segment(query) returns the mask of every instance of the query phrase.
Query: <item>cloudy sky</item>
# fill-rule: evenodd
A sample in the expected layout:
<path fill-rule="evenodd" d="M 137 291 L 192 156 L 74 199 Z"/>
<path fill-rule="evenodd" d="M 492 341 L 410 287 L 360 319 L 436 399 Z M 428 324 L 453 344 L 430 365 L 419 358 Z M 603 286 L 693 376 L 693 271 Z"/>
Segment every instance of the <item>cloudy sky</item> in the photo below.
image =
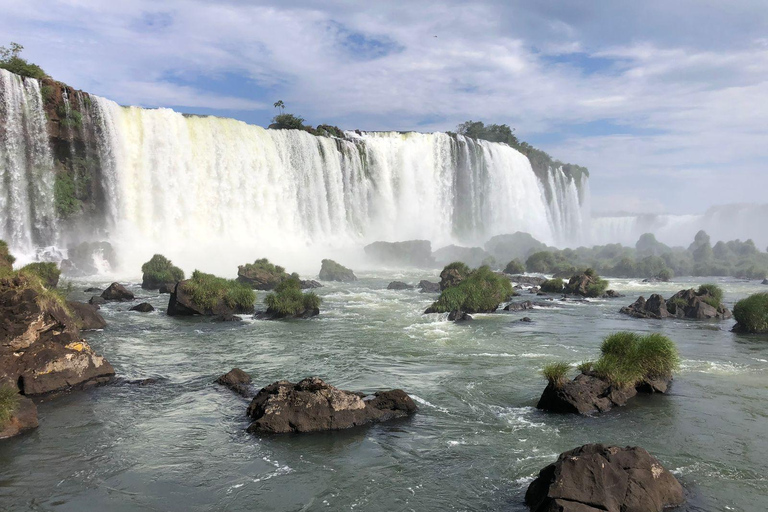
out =
<path fill-rule="evenodd" d="M 589 166 L 594 210 L 607 211 L 695 213 L 715 204 L 765 201 L 768 181 L 768 3 L 764 0 L 604 0 L 364 1 L 128 0 L 0 0 L 0 46 L 14 40 L 25 46 L 24 56 L 42 67 L 56 79 L 125 104 L 172 107 L 179 111 L 227 116 L 262 125 L 268 124 L 278 98 L 312 124 L 326 123 L 367 130 L 449 130 L 467 119 L 510 124 L 520 137 L 560 159 Z"/>

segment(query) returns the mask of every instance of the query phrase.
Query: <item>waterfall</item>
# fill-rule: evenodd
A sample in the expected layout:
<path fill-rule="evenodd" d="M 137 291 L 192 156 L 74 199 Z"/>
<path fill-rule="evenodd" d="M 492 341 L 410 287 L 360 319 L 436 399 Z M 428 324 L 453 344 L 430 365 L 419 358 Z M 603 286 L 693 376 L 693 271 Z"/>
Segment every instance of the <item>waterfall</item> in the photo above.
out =
<path fill-rule="evenodd" d="M 343 139 L 316 136 L 297 130 L 269 130 L 232 119 L 182 115 L 172 110 L 123 107 L 107 99 L 79 93 L 64 97 L 67 119 L 71 108 L 78 108 L 83 122 L 78 128 L 78 151 L 96 185 L 88 189 L 102 204 L 68 220 L 60 230 L 56 230 L 53 187 L 56 171 L 47 140 L 46 121 L 38 82 L 0 71 L 0 115 L 4 152 L 0 154 L 0 204 L 3 212 L 0 233 L 15 251 L 28 251 L 43 245 L 78 242 L 84 238 L 105 239 L 117 246 L 124 263 L 133 267 L 156 251 L 199 266 L 201 252 L 216 260 L 241 258 L 240 263 L 280 251 L 316 259 L 315 251 L 348 250 L 378 240 L 429 239 L 435 248 L 448 244 L 481 245 L 491 236 L 524 230 L 547 244 L 562 245 L 578 241 L 584 228 L 585 178 L 579 183 L 559 169 L 551 171 L 547 185 L 539 181 L 527 158 L 509 146 L 443 133 L 348 132 Z M 72 140 L 73 128 L 63 133 Z"/>

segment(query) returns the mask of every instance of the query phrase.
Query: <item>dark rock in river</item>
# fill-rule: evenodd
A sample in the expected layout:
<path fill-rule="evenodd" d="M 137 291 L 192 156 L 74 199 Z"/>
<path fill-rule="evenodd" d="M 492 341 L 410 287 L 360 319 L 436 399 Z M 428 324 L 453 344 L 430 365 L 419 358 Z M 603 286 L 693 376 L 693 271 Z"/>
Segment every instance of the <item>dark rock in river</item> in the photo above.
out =
<path fill-rule="evenodd" d="M 547 279 L 543 277 L 539 277 L 522 275 L 510 275 L 506 277 L 508 277 L 512 283 L 516 283 L 522 285 L 528 285 L 532 287 L 538 287 L 542 285 Z"/>
<path fill-rule="evenodd" d="M 510 303 L 506 306 L 504 308 L 505 311 L 519 311 L 533 309 L 535 305 L 530 301 L 526 301 L 522 302 L 516 302 Z"/>
<path fill-rule="evenodd" d="M 241 316 L 235 315 L 221 314 L 223 315 L 216 315 L 210 318 L 211 322 L 221 322 L 219 323 L 228 322 L 239 322 L 243 320 Z"/>
<path fill-rule="evenodd" d="M 320 282 L 313 280 L 300 280 L 300 288 L 303 289 L 313 289 L 323 287 L 323 286 Z"/>
<path fill-rule="evenodd" d="M 321 263 L 321 269 L 318 276 L 320 280 L 328 281 L 351 282 L 358 280 L 352 270 L 330 259 L 323 259 Z"/>
<path fill-rule="evenodd" d="M 92 330 L 105 328 L 107 324 L 103 317 L 98 312 L 98 306 L 76 301 L 68 301 L 67 303 L 79 322 L 81 330 Z"/>
<path fill-rule="evenodd" d="M 308 308 L 294 315 L 287 315 L 268 309 L 265 311 L 258 311 L 252 316 L 258 320 L 265 320 L 294 319 L 308 319 L 320 314 L 320 308 Z"/>
<path fill-rule="evenodd" d="M 432 256 L 431 243 L 426 240 L 410 240 L 401 242 L 388 242 L 378 241 L 364 247 L 365 254 L 373 261 L 380 264 L 395 267 L 404 267 L 402 266 L 425 268 L 431 268 L 436 265 Z"/>
<path fill-rule="evenodd" d="M 56 300 L 38 300 L 40 292 L 23 276 L 17 277 L 0 279 L 0 380 L 16 383 L 21 393 L 27 395 L 38 395 L 107 381 L 115 374 L 112 366 L 102 357 L 95 353 L 81 337 L 75 318 Z"/>
<path fill-rule="evenodd" d="M 161 294 L 168 294 L 172 293 L 175 288 L 176 283 L 161 283 L 158 288 L 158 292 Z"/>
<path fill-rule="evenodd" d="M 725 320 L 732 317 L 730 310 L 721 304 L 717 308 L 708 303 L 713 297 L 706 292 L 700 293 L 693 289 L 680 291 L 666 301 L 661 295 L 654 294 L 647 300 L 642 296 L 634 303 L 621 309 L 620 312 L 637 318 L 660 319 L 668 318 L 707 319 Z"/>
<path fill-rule="evenodd" d="M 100 296 L 96 296 L 94 295 L 89 299 L 88 304 L 93 305 L 96 309 L 100 309 L 100 305 L 106 303 L 107 301 Z"/>
<path fill-rule="evenodd" d="M 18 398 L 18 403 L 8 422 L 4 426 L 0 426 L 0 440 L 18 435 L 24 432 L 38 427 L 38 423 L 37 408 L 33 401 L 26 397 L 20 395 Z"/>
<path fill-rule="evenodd" d="M 131 301 L 135 299 L 134 294 L 126 289 L 124 286 L 116 282 L 114 282 L 101 294 L 101 298 L 107 301 L 118 301 L 122 302 L 127 301 Z"/>
<path fill-rule="evenodd" d="M 469 314 L 465 312 L 458 310 L 454 310 L 449 313 L 448 318 L 449 321 L 460 322 L 470 321 L 474 318 Z"/>
<path fill-rule="evenodd" d="M 238 368 L 234 368 L 227 373 L 217 378 L 215 382 L 226 387 L 235 392 L 245 397 L 253 396 L 252 395 L 250 384 L 251 384 L 251 377 L 245 372 Z"/>
<path fill-rule="evenodd" d="M 421 293 L 440 293 L 441 291 L 440 287 L 440 283 L 431 282 L 426 280 L 421 280 L 418 285 Z"/>
<path fill-rule="evenodd" d="M 617 292 L 609 289 L 602 295 L 602 298 L 621 298 L 625 297 L 624 295 Z"/>
<path fill-rule="evenodd" d="M 89 293 L 101 293 L 103 290 L 99 288 L 95 287 L 90 287 L 86 289 L 85 288 L 84 292 Z"/>
<path fill-rule="evenodd" d="M 560 454 L 556 462 L 544 468 L 526 490 L 525 501 L 532 512 L 661 512 L 666 508 L 681 505 L 684 501 L 683 488 L 674 476 L 662 466 L 660 462 L 641 447 L 619 447 L 593 444 L 583 446 Z"/>
<path fill-rule="evenodd" d="M 247 431 L 254 433 L 274 433 L 307 432 L 337 430 L 410 416 L 418 409 L 415 403 L 404 391 L 398 389 L 380 392 L 367 396 L 362 393 L 355 393 L 338 389 L 315 377 L 305 379 L 296 384 L 286 381 L 278 381 L 260 390 L 249 405 L 247 414 L 253 421 Z"/>
<path fill-rule="evenodd" d="M 388 284 L 387 289 L 390 290 L 409 290 L 414 288 L 414 286 L 408 284 L 400 281 L 394 281 Z"/>
<path fill-rule="evenodd" d="M 768 285 L 768 278 L 766 279 L 764 279 L 761 284 L 764 285 Z"/>
<path fill-rule="evenodd" d="M 151 312 L 155 310 L 155 308 L 150 304 L 146 302 L 144 302 L 130 308 L 130 311 L 135 311 L 143 313 Z"/>
<path fill-rule="evenodd" d="M 531 323 L 532 321 L 533 320 L 529 317 L 524 317 L 518 320 L 520 322 L 527 323 Z"/>

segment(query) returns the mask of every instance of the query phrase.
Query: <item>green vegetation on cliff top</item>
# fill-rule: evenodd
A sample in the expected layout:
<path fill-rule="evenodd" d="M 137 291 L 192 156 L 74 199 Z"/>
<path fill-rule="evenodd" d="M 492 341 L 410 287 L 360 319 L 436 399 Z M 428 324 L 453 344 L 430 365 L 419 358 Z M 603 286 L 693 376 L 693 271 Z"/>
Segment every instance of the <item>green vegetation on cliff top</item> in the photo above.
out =
<path fill-rule="evenodd" d="M 47 77 L 47 74 L 37 65 L 29 62 L 21 57 L 20 55 L 23 50 L 23 46 L 12 41 L 8 47 L 0 46 L 0 69 L 4 69 L 16 74 L 26 77 L 40 79 Z"/>

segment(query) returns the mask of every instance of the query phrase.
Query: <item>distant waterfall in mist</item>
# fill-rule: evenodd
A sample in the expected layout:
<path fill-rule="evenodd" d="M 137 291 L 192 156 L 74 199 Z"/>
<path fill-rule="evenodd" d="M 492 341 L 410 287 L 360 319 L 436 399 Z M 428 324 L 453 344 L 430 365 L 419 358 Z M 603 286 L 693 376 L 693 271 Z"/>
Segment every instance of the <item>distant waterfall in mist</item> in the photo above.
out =
<path fill-rule="evenodd" d="M 29 251 L 35 247 L 76 242 L 84 238 L 103 239 L 146 253 L 157 251 L 177 254 L 208 247 L 225 252 L 229 244 L 251 248 L 249 260 L 259 256 L 262 249 L 302 250 L 312 246 L 344 248 L 380 240 L 429 239 L 437 247 L 447 244 L 480 245 L 493 235 L 524 231 L 549 244 L 565 245 L 578 242 L 585 227 L 584 196 L 587 182 L 577 183 L 557 168 L 549 176 L 550 201 L 526 157 L 509 146 L 440 133 L 346 133 L 345 139 L 312 136 L 304 131 L 269 130 L 231 119 L 182 115 L 171 110 L 122 107 L 109 100 L 93 96 L 75 98 L 82 111 L 83 151 L 96 173 L 96 194 L 103 203 L 87 222 L 69 221 L 58 230 L 54 205 L 54 161 L 47 143 L 46 122 L 38 82 L 0 71 L 0 134 L 4 143 L 0 155 L 0 198 L 3 214 L 0 233 L 16 251 Z"/>

